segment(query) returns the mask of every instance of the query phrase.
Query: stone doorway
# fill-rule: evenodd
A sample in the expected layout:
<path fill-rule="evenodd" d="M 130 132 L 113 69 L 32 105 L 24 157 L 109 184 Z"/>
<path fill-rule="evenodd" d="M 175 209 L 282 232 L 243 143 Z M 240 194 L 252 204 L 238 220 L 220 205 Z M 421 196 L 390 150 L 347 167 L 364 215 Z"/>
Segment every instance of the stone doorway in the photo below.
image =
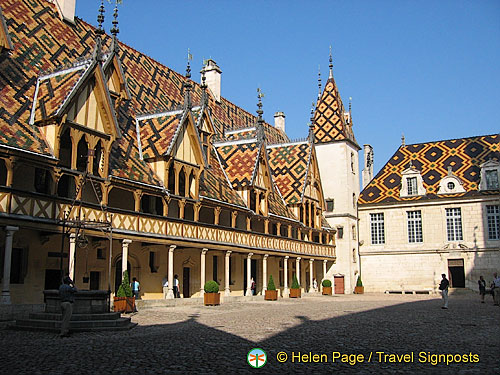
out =
<path fill-rule="evenodd" d="M 464 263 L 463 259 L 448 259 L 448 271 L 450 283 L 450 286 L 454 288 L 465 288 L 465 280 Z"/>
<path fill-rule="evenodd" d="M 188 267 L 184 267 L 183 270 L 183 298 L 189 298 L 190 296 L 190 268 Z"/>

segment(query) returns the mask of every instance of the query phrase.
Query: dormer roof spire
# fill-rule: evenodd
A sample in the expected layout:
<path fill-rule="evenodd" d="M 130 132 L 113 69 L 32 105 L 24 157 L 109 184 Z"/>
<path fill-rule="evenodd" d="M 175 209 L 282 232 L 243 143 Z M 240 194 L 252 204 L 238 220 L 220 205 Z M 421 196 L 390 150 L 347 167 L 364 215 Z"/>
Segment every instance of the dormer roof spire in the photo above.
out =
<path fill-rule="evenodd" d="M 202 95 L 201 104 L 203 105 L 207 105 L 208 103 L 207 86 L 206 81 L 206 77 L 205 70 L 206 69 L 202 68 L 201 73 L 201 83 Z"/>
<path fill-rule="evenodd" d="M 263 96 L 264 98 L 264 94 L 259 87 L 258 89 L 257 87 L 258 98 L 258 102 L 257 107 L 258 107 L 257 111 L 258 117 L 258 123 L 263 125 L 264 121 L 262 116 L 263 114 L 262 105 L 263 107 L 262 100 Z"/>
<path fill-rule="evenodd" d="M 310 114 L 311 114 L 310 118 L 309 129 L 309 135 L 308 133 L 309 140 L 310 142 L 314 142 L 314 128 L 315 120 L 314 122 L 315 116 L 315 105 L 314 100 L 311 105 L 311 110 Z"/>
<path fill-rule="evenodd" d="M 104 21 L 104 16 L 105 10 L 103 0 L 101 0 L 101 4 L 98 11 L 97 22 L 98 20 L 98 28 L 96 29 L 96 33 L 100 39 L 104 33 L 104 30 L 102 26 Z"/>
<path fill-rule="evenodd" d="M 113 15 L 113 19 L 112 24 L 113 26 L 110 31 L 113 36 L 113 39 L 116 39 L 119 32 L 118 21 L 118 1 L 116 1 Z"/>
<path fill-rule="evenodd" d="M 329 79 L 332 79 L 333 77 L 333 66 L 332 51 L 332 47 L 330 44 L 329 63 Z"/>
<path fill-rule="evenodd" d="M 191 91 L 192 85 L 190 81 L 191 75 L 190 61 L 192 60 L 192 56 L 189 49 L 188 50 L 187 56 L 186 79 L 183 86 L 184 86 L 184 109 L 190 109 L 192 108 L 191 99 Z"/>
<path fill-rule="evenodd" d="M 318 65 L 318 99 L 320 99 L 321 98 L 322 88 L 321 76 L 320 65 Z"/>

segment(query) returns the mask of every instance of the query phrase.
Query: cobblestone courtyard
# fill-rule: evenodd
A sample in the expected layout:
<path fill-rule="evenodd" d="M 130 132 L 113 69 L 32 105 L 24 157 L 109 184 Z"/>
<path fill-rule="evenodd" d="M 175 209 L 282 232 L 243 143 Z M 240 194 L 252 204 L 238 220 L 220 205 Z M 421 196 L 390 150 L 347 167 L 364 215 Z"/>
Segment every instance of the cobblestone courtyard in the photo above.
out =
<path fill-rule="evenodd" d="M 334 373 L 450 373 L 500 374 L 500 308 L 493 305 L 490 297 L 485 304 L 480 304 L 477 294 L 468 293 L 450 296 L 450 310 L 441 310 L 441 300 L 435 295 L 391 295 L 373 294 L 326 297 L 316 296 L 293 300 L 286 299 L 275 302 L 260 301 L 228 304 L 217 307 L 191 306 L 145 309 L 131 318 L 139 326 L 126 332 L 77 333 L 62 339 L 53 333 L 0 330 L 4 373 L 11 374 L 200 373 Z M 438 364 L 422 363 L 418 359 L 433 360 L 427 354 L 465 354 L 469 360 L 478 354 L 479 363 Z M 267 363 L 260 369 L 252 369 L 247 362 L 247 352 L 254 347 L 262 348 L 267 354 Z M 327 361 L 322 363 L 305 363 L 291 359 L 299 354 L 326 354 Z M 362 363 L 351 364 L 341 362 L 342 358 L 333 359 L 332 352 L 364 355 Z M 389 363 L 394 356 L 384 357 L 376 352 L 388 354 L 414 354 L 405 358 L 413 363 Z M 277 361 L 278 352 L 285 352 L 289 358 L 283 364 Z"/>

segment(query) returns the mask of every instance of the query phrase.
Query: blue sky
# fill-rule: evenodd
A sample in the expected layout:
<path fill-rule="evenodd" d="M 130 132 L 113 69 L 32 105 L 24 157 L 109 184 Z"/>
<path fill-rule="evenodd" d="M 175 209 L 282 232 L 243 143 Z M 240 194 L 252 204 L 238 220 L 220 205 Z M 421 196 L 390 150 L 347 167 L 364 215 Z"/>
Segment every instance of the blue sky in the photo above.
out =
<path fill-rule="evenodd" d="M 308 1 L 286 0 L 221 1 L 124 0 L 119 7 L 120 40 L 181 73 L 185 72 L 187 48 L 192 51 L 194 72 L 201 70 L 203 58 L 213 58 L 222 69 L 221 95 L 254 114 L 256 109 L 256 90 L 259 86 L 264 93 L 264 119 L 273 124 L 273 114 L 279 110 L 286 113 L 286 131 L 290 138 L 306 137 L 311 105 L 318 93 L 317 76 L 319 64 L 324 84 L 328 75 L 328 57 L 330 44 L 333 51 L 334 75 L 345 105 L 352 96 L 354 131 L 359 144 L 371 144 L 375 150 L 375 174 L 400 146 L 402 132 L 407 144 L 437 140 L 498 133 L 500 128 L 500 0 L 385 1 Z M 95 26 L 99 1 L 77 0 L 76 15 Z M 106 2 L 106 31 L 110 30 L 113 5 Z M 199 82 L 198 74 L 192 77 Z"/>

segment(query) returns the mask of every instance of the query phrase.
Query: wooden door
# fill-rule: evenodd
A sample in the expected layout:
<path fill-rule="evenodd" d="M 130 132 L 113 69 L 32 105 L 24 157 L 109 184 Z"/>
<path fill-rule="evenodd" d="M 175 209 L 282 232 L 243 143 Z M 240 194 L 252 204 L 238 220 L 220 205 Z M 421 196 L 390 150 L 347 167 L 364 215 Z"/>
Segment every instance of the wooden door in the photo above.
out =
<path fill-rule="evenodd" d="M 188 267 L 184 267 L 183 270 L 183 298 L 189 298 L 190 296 L 190 283 L 189 285 L 190 279 L 190 268 Z"/>
<path fill-rule="evenodd" d="M 344 294 L 344 276 L 334 276 L 334 282 L 335 294 Z"/>

